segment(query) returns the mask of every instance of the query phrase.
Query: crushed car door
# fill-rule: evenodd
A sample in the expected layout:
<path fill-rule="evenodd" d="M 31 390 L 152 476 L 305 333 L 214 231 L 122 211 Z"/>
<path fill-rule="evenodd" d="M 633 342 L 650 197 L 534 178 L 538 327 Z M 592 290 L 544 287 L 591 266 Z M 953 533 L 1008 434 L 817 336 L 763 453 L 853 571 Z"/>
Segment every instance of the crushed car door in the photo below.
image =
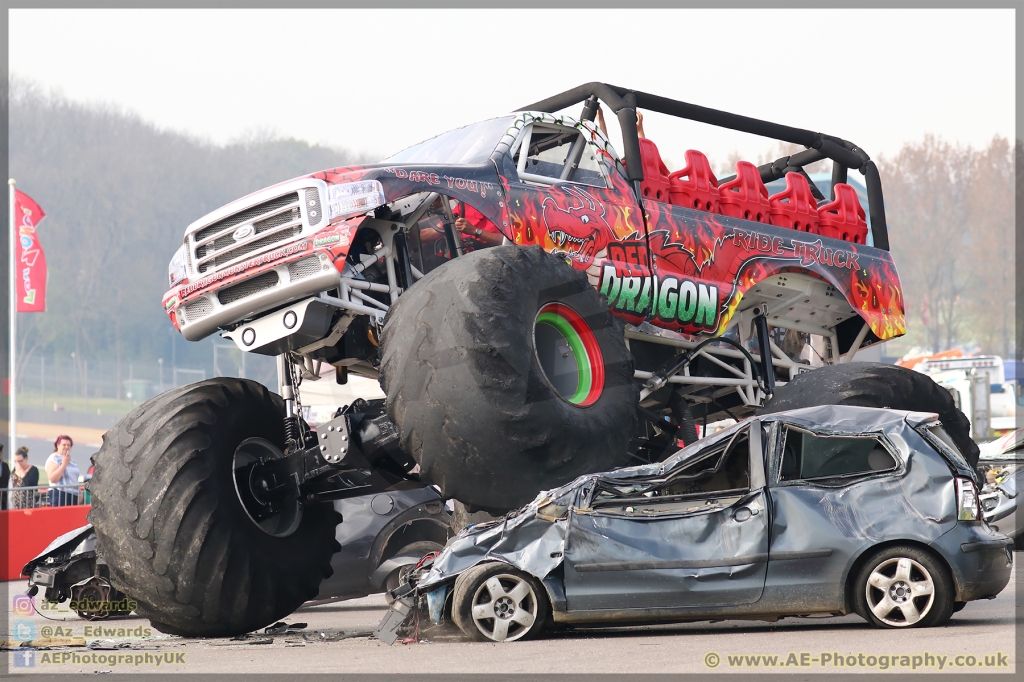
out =
<path fill-rule="evenodd" d="M 917 507 L 921 500 L 927 502 L 942 497 L 942 487 L 934 484 L 949 473 L 944 468 L 928 472 L 929 462 L 922 458 L 913 474 L 919 480 L 900 484 L 907 469 L 897 455 L 898 449 L 879 433 L 865 433 L 860 435 L 817 432 L 791 424 L 776 423 L 775 446 L 770 468 L 771 500 L 775 522 L 772 531 L 768 584 L 775 598 L 802 604 L 807 610 L 843 608 L 843 592 L 835 587 L 841 583 L 853 558 L 869 546 L 895 537 L 930 542 L 928 527 L 941 515 L 936 507 Z M 908 495 L 903 490 L 932 491 L 936 493 Z"/>
<path fill-rule="evenodd" d="M 508 185 L 508 212 L 515 243 L 524 245 L 535 244 L 563 258 L 576 269 L 586 272 L 591 284 L 608 295 L 611 284 L 616 284 L 616 300 L 622 298 L 622 304 L 612 311 L 633 322 L 642 321 L 652 295 L 642 217 L 632 189 L 619 170 L 604 138 L 587 124 L 572 128 L 567 120 L 528 122 L 510 150 L 504 178 Z M 646 295 L 648 304 L 641 303 Z"/>
<path fill-rule="evenodd" d="M 656 482 L 621 479 L 600 479 L 591 495 L 590 507 L 571 511 L 565 549 L 565 588 L 568 610 L 672 608 L 756 603 L 763 591 L 768 557 L 769 511 L 767 507 L 760 429 L 756 421 L 727 442 L 714 444 Z"/>

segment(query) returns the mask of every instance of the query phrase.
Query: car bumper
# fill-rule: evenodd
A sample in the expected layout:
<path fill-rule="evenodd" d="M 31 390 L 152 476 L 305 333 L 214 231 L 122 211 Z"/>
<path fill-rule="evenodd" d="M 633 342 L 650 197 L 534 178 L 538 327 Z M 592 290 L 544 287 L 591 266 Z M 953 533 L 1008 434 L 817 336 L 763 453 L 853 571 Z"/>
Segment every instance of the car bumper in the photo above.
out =
<path fill-rule="evenodd" d="M 1012 566 L 1012 539 L 980 523 L 960 523 L 950 531 L 930 545 L 943 556 L 951 567 L 956 585 L 956 600 L 964 602 L 979 599 L 995 597 L 1009 582 Z"/>

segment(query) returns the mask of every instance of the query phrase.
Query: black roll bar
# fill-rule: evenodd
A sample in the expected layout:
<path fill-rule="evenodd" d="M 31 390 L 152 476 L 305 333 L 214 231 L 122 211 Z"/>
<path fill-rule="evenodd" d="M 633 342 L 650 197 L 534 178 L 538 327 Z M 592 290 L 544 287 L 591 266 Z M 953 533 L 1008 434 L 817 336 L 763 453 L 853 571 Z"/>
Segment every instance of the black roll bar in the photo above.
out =
<path fill-rule="evenodd" d="M 839 178 L 845 179 L 847 169 L 859 170 L 865 177 L 874 244 L 877 249 L 890 250 L 880 177 L 873 161 L 857 146 L 841 138 L 752 118 L 599 82 L 591 82 L 518 109 L 522 111 L 540 111 L 552 113 L 594 98 L 603 101 L 618 118 L 622 134 L 627 178 L 635 183 L 644 179 L 636 126 L 636 109 L 641 108 L 676 117 L 801 145 L 808 150 L 759 168 L 763 182 L 767 182 L 784 176 L 787 169 L 797 168 L 827 158 L 833 160 L 833 182 Z"/>

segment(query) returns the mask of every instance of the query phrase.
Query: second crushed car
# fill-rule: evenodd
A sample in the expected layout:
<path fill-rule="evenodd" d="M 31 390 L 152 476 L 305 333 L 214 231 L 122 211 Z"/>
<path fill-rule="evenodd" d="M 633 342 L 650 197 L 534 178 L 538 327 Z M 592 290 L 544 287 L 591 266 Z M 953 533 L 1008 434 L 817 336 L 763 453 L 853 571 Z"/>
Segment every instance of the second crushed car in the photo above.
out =
<path fill-rule="evenodd" d="M 975 473 L 953 445 L 934 414 L 868 408 L 824 406 L 754 417 L 686 448 L 664 462 L 584 476 L 539 498 L 501 521 L 467 527 L 433 563 L 432 567 L 393 592 L 398 599 L 377 633 L 383 641 L 393 641 L 399 624 L 422 595 L 437 619 L 443 609 L 469 637 L 483 641 L 512 641 L 536 634 L 547 624 L 614 624 L 740 618 L 774 620 L 787 616 L 856 613 L 879 628 L 925 627 L 943 624 L 970 600 L 995 597 L 1008 583 L 1012 562 L 1009 540 L 982 521 Z"/>
<path fill-rule="evenodd" d="M 984 485 L 980 497 L 982 509 L 986 520 L 992 527 L 1019 542 L 1024 530 L 1021 517 L 1017 512 L 1020 491 L 1024 485 L 1024 440 L 1024 429 L 1018 429 L 998 440 L 985 444 L 977 468 Z"/>

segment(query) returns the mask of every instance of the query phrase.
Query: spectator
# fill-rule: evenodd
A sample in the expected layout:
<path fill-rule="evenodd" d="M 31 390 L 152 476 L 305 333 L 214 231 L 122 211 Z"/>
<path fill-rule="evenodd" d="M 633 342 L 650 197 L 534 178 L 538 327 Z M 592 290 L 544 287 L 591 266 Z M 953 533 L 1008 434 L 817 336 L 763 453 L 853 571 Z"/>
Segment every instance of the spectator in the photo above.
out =
<path fill-rule="evenodd" d="M 55 442 L 55 451 L 49 457 L 46 463 L 46 470 L 49 483 L 61 487 L 57 489 L 51 489 L 49 494 L 50 506 L 73 506 L 78 504 L 78 493 L 77 486 L 79 482 L 80 471 L 78 466 L 73 461 L 70 453 L 73 442 L 69 435 L 59 435 Z"/>
<path fill-rule="evenodd" d="M 0 443 L 0 492 L 0 510 L 4 510 L 8 509 L 8 496 L 7 489 L 10 482 L 11 469 L 3 457 L 3 445 Z"/>
<path fill-rule="evenodd" d="M 33 488 L 39 486 L 39 470 L 28 463 L 28 447 L 21 446 L 15 453 L 14 466 L 12 473 L 12 488 Z M 12 508 L 17 509 L 31 508 L 35 506 L 36 491 L 32 490 L 19 491 L 12 494 Z"/>

